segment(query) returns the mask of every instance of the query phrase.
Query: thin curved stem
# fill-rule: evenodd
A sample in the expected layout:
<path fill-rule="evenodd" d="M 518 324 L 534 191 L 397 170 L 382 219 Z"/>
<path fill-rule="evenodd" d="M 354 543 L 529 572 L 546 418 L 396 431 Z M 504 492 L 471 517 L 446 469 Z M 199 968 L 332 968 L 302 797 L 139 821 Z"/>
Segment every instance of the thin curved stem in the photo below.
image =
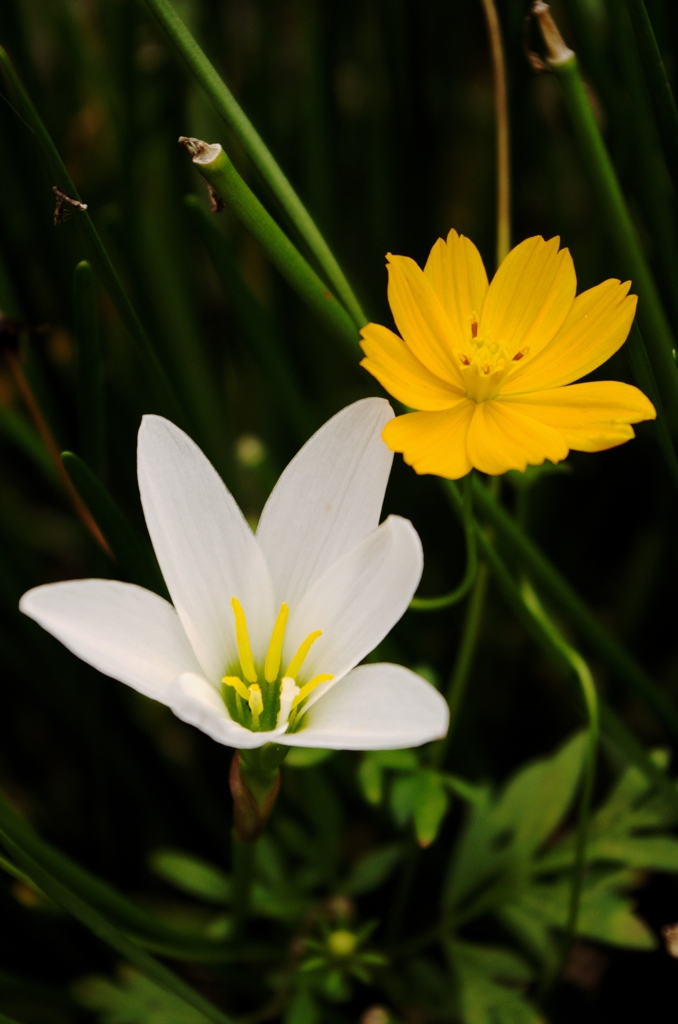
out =
<path fill-rule="evenodd" d="M 493 68 L 496 128 L 497 194 L 497 231 L 496 244 L 497 266 L 499 266 L 510 250 L 510 168 L 509 125 L 506 72 L 506 65 L 499 20 L 494 0 L 481 0 L 488 30 Z"/>
<path fill-rule="evenodd" d="M 472 502 L 472 472 L 464 478 L 462 487 L 463 503 L 463 521 L 466 545 L 466 566 L 464 575 L 458 587 L 449 593 L 438 597 L 428 598 L 414 597 L 409 606 L 412 610 L 425 611 L 435 611 L 449 607 L 461 601 L 472 587 L 478 570 L 477 549 Z"/>
<path fill-rule="evenodd" d="M 581 898 L 586 868 L 586 850 L 591 807 L 595 779 L 596 759 L 600 733 L 598 699 L 596 688 L 589 666 L 579 653 L 564 640 L 556 626 L 547 615 L 529 581 L 525 581 L 521 588 L 523 601 L 543 627 L 554 645 L 558 649 L 578 680 L 588 719 L 588 739 L 579 809 L 570 901 L 558 970 L 551 981 L 555 981 L 564 968 L 575 938 L 581 903 Z"/>

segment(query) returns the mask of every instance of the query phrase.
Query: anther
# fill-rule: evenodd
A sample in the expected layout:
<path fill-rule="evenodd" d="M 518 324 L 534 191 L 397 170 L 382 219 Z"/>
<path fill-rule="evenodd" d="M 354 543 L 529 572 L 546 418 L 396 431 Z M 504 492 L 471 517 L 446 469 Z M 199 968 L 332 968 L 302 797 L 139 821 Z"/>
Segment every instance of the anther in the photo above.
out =
<path fill-rule="evenodd" d="M 274 682 L 278 677 L 286 626 L 289 614 L 289 609 L 286 603 L 283 601 L 276 622 L 274 626 L 265 661 L 264 674 L 266 681 L 270 683 Z"/>
<path fill-rule="evenodd" d="M 249 697 L 248 702 L 252 717 L 254 726 L 258 728 L 259 722 L 259 718 L 264 708 L 261 690 L 257 683 L 253 683 L 249 688 Z"/>
<path fill-rule="evenodd" d="M 287 669 L 284 676 L 295 679 L 312 645 L 322 634 L 322 630 L 317 630 L 308 635 L 302 643 L 294 656 Z"/>
<path fill-rule="evenodd" d="M 291 705 L 291 710 L 294 710 L 302 701 L 306 699 L 315 688 L 322 683 L 332 680 L 334 676 L 330 674 L 320 674 L 313 678 L 301 688 L 299 692 L 294 698 Z"/>
<path fill-rule="evenodd" d="M 236 641 L 240 663 L 245 679 L 251 683 L 256 683 L 258 678 L 254 665 L 252 653 L 249 639 L 245 614 L 240 603 L 236 597 L 233 597 L 231 603 L 235 618 L 236 636 Z"/>
<path fill-rule="evenodd" d="M 250 692 L 248 688 L 239 677 L 233 676 L 224 676 L 221 681 L 227 686 L 234 688 L 241 698 L 246 701 L 249 701 L 250 696 Z"/>

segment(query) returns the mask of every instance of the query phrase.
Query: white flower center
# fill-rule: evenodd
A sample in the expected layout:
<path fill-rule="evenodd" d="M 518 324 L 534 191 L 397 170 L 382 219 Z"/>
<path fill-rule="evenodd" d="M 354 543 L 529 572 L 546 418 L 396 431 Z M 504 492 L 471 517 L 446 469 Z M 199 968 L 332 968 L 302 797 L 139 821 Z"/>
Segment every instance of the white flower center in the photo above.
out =
<path fill-rule="evenodd" d="M 311 632 L 302 643 L 285 671 L 281 672 L 282 651 L 289 612 L 288 604 L 283 602 L 272 632 L 263 667 L 257 670 L 250 643 L 245 614 L 237 598 L 233 597 L 231 602 L 235 619 L 238 662 L 222 679 L 222 695 L 229 713 L 234 720 L 253 731 L 268 731 L 282 724 L 287 724 L 287 731 L 292 731 L 298 726 L 304 703 L 312 691 L 320 684 L 335 678 L 329 674 L 318 674 L 299 688 L 296 681 L 312 645 L 322 635 L 322 629 Z"/>

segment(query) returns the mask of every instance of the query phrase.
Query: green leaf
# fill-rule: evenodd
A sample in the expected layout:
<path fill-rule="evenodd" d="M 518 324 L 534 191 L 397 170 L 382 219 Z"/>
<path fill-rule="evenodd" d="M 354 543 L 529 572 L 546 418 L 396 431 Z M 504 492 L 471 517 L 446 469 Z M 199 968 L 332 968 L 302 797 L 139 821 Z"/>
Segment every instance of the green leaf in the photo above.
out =
<path fill-rule="evenodd" d="M 376 805 L 380 803 L 383 793 L 383 774 L 386 769 L 391 769 L 408 772 L 416 770 L 419 764 L 416 754 L 411 750 L 397 750 L 393 751 L 370 751 L 363 757 L 358 772 L 358 779 L 363 793 L 368 802 Z"/>
<path fill-rule="evenodd" d="M 95 909 L 46 871 L 27 854 L 20 843 L 14 842 L 5 829 L 0 828 L 2 840 L 22 866 L 27 875 L 56 903 L 70 913 L 95 935 L 131 962 L 150 979 L 155 981 L 162 989 L 173 994 L 188 1006 L 203 1013 L 214 1024 L 231 1024 L 231 1019 L 210 1003 L 184 981 L 139 947 L 124 934 L 112 925 Z"/>
<path fill-rule="evenodd" d="M 154 873 L 172 885 L 188 894 L 219 905 L 227 904 L 231 901 L 232 889 L 231 879 L 221 870 L 203 859 L 179 850 L 161 849 L 153 852 L 149 859 L 149 866 Z"/>
<path fill-rule="evenodd" d="M 413 815 L 415 831 L 420 846 L 425 847 L 435 840 L 439 829 L 448 808 L 449 800 L 448 794 L 439 773 L 429 770 L 423 770 L 414 775 L 415 783 L 413 798 Z"/>
<path fill-rule="evenodd" d="M 341 892 L 350 896 L 357 896 L 372 891 L 380 886 L 391 874 L 404 855 L 404 846 L 399 843 L 392 843 L 372 851 L 360 859 L 353 867 L 348 877 L 340 887 Z"/>
<path fill-rule="evenodd" d="M 320 1024 L 321 1018 L 321 1010 L 311 992 L 306 989 L 301 989 L 294 994 L 287 1007 L 283 1019 L 283 1024 Z"/>
<path fill-rule="evenodd" d="M 543 1017 L 528 1001 L 520 990 L 532 980 L 532 971 L 520 957 L 506 949 L 456 940 L 446 944 L 446 952 L 458 984 L 458 997 L 461 1020 L 466 1024 L 541 1024 Z"/>
<path fill-rule="evenodd" d="M 90 976 L 77 981 L 73 987 L 74 996 L 82 1006 L 96 1013 L 102 1024 L 169 1024 L 206 1024 L 208 1018 L 161 988 L 132 968 L 125 966 L 118 970 L 118 979 L 113 981 L 101 976 Z"/>
<path fill-rule="evenodd" d="M 527 856 L 544 843 L 564 816 L 572 803 L 583 765 L 588 734 L 582 732 L 577 734 L 552 758 L 541 759 L 521 769 L 507 785 L 493 812 L 493 825 L 498 833 L 507 828 L 512 831 L 514 848 Z"/>
<path fill-rule="evenodd" d="M 143 910 L 112 887 L 36 835 L 16 814 L 0 795 L 0 837 L 10 852 L 20 851 L 21 856 L 13 858 L 20 862 L 26 874 L 42 889 L 33 872 L 26 869 L 22 861 L 27 857 L 39 872 L 45 871 L 56 884 L 63 886 L 114 925 L 143 945 L 179 959 L 219 960 L 232 958 L 232 951 L 225 944 L 210 940 L 208 936 L 196 937 L 168 926 L 157 918 Z"/>

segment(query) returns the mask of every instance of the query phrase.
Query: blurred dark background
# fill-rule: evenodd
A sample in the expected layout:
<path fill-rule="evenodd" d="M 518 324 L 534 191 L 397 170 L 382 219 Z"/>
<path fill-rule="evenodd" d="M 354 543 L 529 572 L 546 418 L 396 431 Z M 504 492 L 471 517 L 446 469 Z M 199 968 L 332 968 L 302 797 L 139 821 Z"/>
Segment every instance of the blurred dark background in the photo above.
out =
<path fill-rule="evenodd" d="M 226 287 L 209 258 L 184 197 L 194 193 L 207 210 L 207 193 L 176 137 L 188 134 L 223 143 L 256 193 L 286 228 L 286 219 L 240 148 L 181 65 L 141 2 L 125 0 L 2 0 L 0 38 L 38 107 L 190 416 L 191 429 L 253 522 L 279 471 L 313 429 L 344 405 L 378 388 L 353 355 L 313 319 L 227 210 L 215 219 L 232 261 Z M 175 4 L 273 151 L 324 232 L 372 320 L 392 325 L 386 298 L 385 252 L 403 253 L 423 264 L 434 241 L 453 227 L 475 240 L 490 271 L 494 269 L 494 116 L 491 67 L 481 4 L 475 0 L 178 0 Z M 76 519 L 36 433 L 8 366 L 0 358 L 0 649 L 3 708 L 0 717 L 0 783 L 13 804 L 50 840 L 129 893 L 164 894 L 145 866 L 149 851 L 167 844 L 226 863 L 229 837 L 228 751 L 177 720 L 167 710 L 88 668 L 16 611 L 19 596 L 32 585 L 70 577 L 118 575 Z M 604 454 L 573 454 L 561 471 L 538 478 L 518 508 L 524 524 L 615 636 L 622 639 L 672 699 L 678 698 L 676 499 L 649 424 L 639 426 L 637 440 Z M 26 374 L 60 448 L 84 454 L 77 405 L 71 274 L 82 253 L 72 219 L 54 228 L 51 178 L 6 89 L 0 102 L 0 309 L 19 326 Z M 606 235 L 552 75 L 534 73 L 525 55 L 528 4 L 499 0 L 510 93 L 513 239 L 558 235 L 573 254 L 580 290 L 622 271 Z M 678 330 L 678 252 L 675 198 L 662 163 L 623 4 L 616 0 L 564 0 L 553 7 L 568 42 L 578 51 L 596 111 L 674 328 Z M 476 661 L 457 733 L 451 768 L 467 778 L 502 780 L 523 761 L 550 750 L 581 721 L 566 686 L 491 589 Z M 81 1011 L 55 994 L 85 972 L 116 962 L 77 926 L 31 905 L 30 895 L 9 879 L 0 883 L 0 1003 L 29 1023 L 75 1020 Z M 111 493 L 141 531 L 143 526 L 135 476 L 135 438 L 142 413 L 162 410 L 108 296 L 100 289 L 99 310 L 104 357 L 105 453 L 100 469 Z M 593 992 L 567 985 L 553 1014 L 560 1021 L 620 1021 L 655 1014 L 661 993 L 674 993 L 678 969 L 665 953 L 607 953 L 609 963 Z M 435 478 L 416 478 L 397 456 L 385 510 L 410 517 L 423 538 L 427 566 L 420 593 L 431 595 L 450 589 L 464 572 L 464 539 Z M 463 615 L 460 607 L 428 616 L 408 613 L 377 654 L 425 670 L 443 686 L 451 670 Z M 349 862 L 391 827 L 361 802 L 355 784 L 356 755 L 339 754 L 317 769 L 337 806 L 340 857 Z M 669 739 L 650 710 L 592 660 L 603 693 L 645 745 L 665 745 Z M 656 928 L 678 917 L 675 884 L 659 877 L 643 892 L 641 908 Z M 677 56 L 678 10 L 669 0 L 647 0 L 670 74 Z M 300 390 L 293 399 L 270 370 L 265 345 L 284 356 Z M 633 381 L 623 350 L 596 376 Z M 255 306 L 264 342 L 254 343 L 246 303 Z M 506 479 L 501 498 L 516 510 L 516 491 Z M 428 886 L 423 884 L 417 918 L 425 920 Z M 3 339 L 11 349 L 16 333 L 4 323 Z M 434 876 L 442 853 L 427 853 Z M 292 781 L 281 805 L 295 800 Z"/>

